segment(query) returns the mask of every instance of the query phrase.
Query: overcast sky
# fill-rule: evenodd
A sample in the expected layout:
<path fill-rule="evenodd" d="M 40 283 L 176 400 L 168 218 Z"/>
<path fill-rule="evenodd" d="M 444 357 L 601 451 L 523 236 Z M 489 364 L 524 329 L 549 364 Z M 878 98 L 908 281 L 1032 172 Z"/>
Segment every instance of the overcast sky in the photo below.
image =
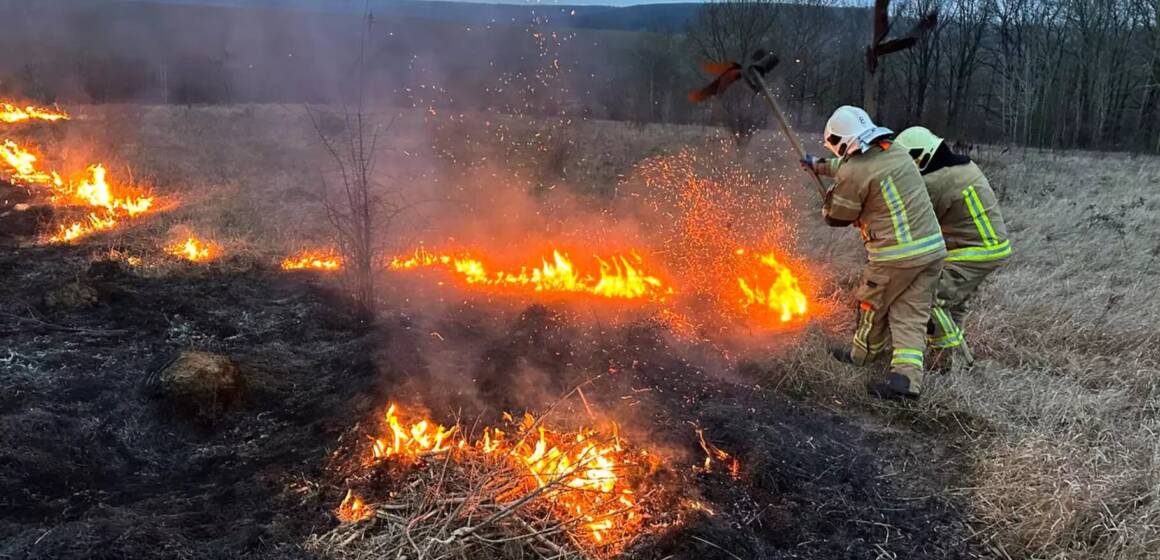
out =
<path fill-rule="evenodd" d="M 448 1 L 453 1 L 495 4 L 538 5 L 592 5 L 615 6 L 623 6 L 645 4 L 668 3 L 701 3 L 703 0 L 497 0 L 445 0 Z M 443 0 L 425 0 L 428 1 L 445 1 Z"/>

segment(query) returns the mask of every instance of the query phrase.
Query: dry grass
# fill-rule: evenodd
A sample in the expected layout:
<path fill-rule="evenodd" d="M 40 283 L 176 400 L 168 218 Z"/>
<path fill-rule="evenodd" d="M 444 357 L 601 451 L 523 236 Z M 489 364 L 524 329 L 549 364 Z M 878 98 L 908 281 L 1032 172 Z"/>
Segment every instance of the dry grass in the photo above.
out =
<path fill-rule="evenodd" d="M 972 370 L 933 377 L 923 402 L 912 406 L 886 406 L 857 397 L 863 377 L 858 370 L 837 366 L 816 348 L 803 348 L 772 363 L 779 385 L 827 400 L 852 400 L 921 426 L 940 426 L 965 443 L 973 465 L 964 487 L 950 490 L 965 499 L 977 520 L 978 539 L 1011 558 L 1152 558 L 1160 553 L 1160 336 L 1153 324 L 1160 312 L 1155 293 L 1160 231 L 1154 217 L 1160 209 L 1160 194 L 1153 186 L 1160 178 L 1160 159 L 1101 154 L 999 153 L 996 149 L 980 155 L 980 163 L 1001 195 L 1017 256 L 983 288 L 967 321 L 968 338 L 978 363 Z M 850 285 L 859 267 L 856 235 L 835 240 L 822 230 L 803 233 L 814 254 L 824 253 L 819 244 L 849 245 L 855 249 L 836 256 L 836 286 Z"/>
<path fill-rule="evenodd" d="M 985 150 L 979 161 L 1001 195 L 1017 256 L 984 287 L 966 326 L 977 364 L 974 370 L 933 377 L 926 398 L 918 405 L 892 406 L 863 400 L 860 371 L 835 365 L 823 353 L 824 342 L 844 340 L 848 317 L 830 317 L 799 345 L 767 363 L 764 387 L 805 396 L 838 409 L 854 403 L 926 429 L 934 426 L 967 445 L 971 464 L 962 488 L 949 489 L 971 506 L 980 540 L 1010 558 L 1144 558 L 1160 556 L 1160 333 L 1153 324 L 1160 315 L 1155 276 L 1160 270 L 1160 190 L 1160 158 Z M 135 114 L 134 141 L 120 143 L 120 159 L 133 162 L 136 175 L 153 178 L 162 194 L 181 194 L 183 206 L 160 221 L 140 227 L 163 232 L 179 224 L 206 231 L 242 252 L 249 250 L 273 258 L 303 244 L 324 243 L 327 237 L 310 199 L 319 160 L 300 107 L 245 107 L 200 109 L 118 109 Z M 674 146 L 699 142 L 715 133 L 698 127 L 633 127 L 604 122 L 576 125 L 563 137 L 571 151 L 547 150 L 548 162 L 573 185 L 582 185 L 607 197 L 636 161 Z M 813 200 L 786 147 L 766 132 L 732 163 L 783 176 L 787 184 L 802 183 L 800 249 L 830 278 L 821 291 L 844 303 L 863 260 L 856 234 L 819 225 Z M 433 154 L 447 140 L 430 131 L 418 116 L 403 121 L 386 164 L 425 181 L 431 159 L 408 157 L 415 153 Z M 381 538 L 400 539 L 400 519 L 447 514 L 418 488 L 398 499 L 403 508 L 375 521 L 394 528 Z M 364 538 L 367 554 L 388 545 Z M 326 538 L 345 540 L 357 529 L 347 528 Z"/>
<path fill-rule="evenodd" d="M 568 528 L 556 521 L 536 499 L 546 491 L 560 491 L 552 485 L 511 496 L 512 489 L 524 485 L 520 475 L 512 466 L 476 457 L 452 461 L 450 455 L 426 468 L 410 472 L 387 501 L 377 501 L 371 506 L 373 513 L 365 520 L 342 524 L 323 534 L 312 536 L 306 547 L 326 558 L 357 560 L 376 558 L 422 558 L 445 560 L 480 558 L 540 559 L 545 558 L 576 559 L 585 557 L 582 550 L 569 539 Z"/>

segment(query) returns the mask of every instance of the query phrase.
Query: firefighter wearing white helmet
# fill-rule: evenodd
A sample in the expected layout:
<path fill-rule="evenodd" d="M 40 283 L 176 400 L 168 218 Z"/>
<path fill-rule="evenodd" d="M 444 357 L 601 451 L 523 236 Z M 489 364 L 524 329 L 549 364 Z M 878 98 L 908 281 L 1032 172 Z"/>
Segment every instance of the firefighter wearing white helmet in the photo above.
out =
<path fill-rule="evenodd" d="M 939 224 L 922 178 L 905 149 L 894 144 L 891 130 L 875 125 L 866 112 L 857 107 L 843 106 L 836 110 L 826 124 L 824 144 L 837 157 L 826 160 L 809 155 L 802 159 L 803 166 L 834 180 L 824 199 L 823 216 L 828 225 L 839 227 L 854 225 L 861 230 L 869 260 L 856 293 L 860 313 L 851 349 L 836 349 L 831 352 L 839 360 L 859 365 L 868 364 L 892 345 L 891 371 L 886 380 L 866 386 L 871 394 L 887 399 L 918 398 L 923 381 L 926 329 L 935 288 L 946 252 Z"/>
<path fill-rule="evenodd" d="M 1008 259 L 1012 251 L 996 196 L 983 173 L 968 157 L 954 153 L 943 140 L 924 127 L 916 126 L 904 130 L 895 141 L 906 149 L 920 170 L 933 203 L 949 252 L 938 282 L 931 321 L 928 327 L 929 343 L 935 349 L 946 349 L 960 346 L 963 341 L 962 322 L 969 300 L 973 298 L 982 282 Z"/>

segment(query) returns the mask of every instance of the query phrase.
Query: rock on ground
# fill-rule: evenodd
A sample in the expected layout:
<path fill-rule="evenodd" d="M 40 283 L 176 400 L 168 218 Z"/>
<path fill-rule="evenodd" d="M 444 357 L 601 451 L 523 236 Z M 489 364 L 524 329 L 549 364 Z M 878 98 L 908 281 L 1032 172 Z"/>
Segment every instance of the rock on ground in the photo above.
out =
<path fill-rule="evenodd" d="M 229 357 L 223 355 L 198 351 L 186 351 L 161 371 L 158 379 L 162 392 L 166 396 L 180 409 L 188 411 L 203 419 L 211 420 L 220 414 L 224 409 L 238 400 L 242 391 L 242 381 L 239 369 Z"/>

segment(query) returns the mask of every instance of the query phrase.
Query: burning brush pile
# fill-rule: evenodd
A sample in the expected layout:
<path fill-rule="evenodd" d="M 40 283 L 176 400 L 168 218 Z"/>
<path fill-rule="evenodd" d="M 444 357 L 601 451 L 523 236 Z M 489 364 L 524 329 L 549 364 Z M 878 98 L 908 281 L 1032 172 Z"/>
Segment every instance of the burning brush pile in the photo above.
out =
<path fill-rule="evenodd" d="M 334 456 L 336 468 L 350 485 L 335 513 L 342 524 L 311 542 L 314 549 L 327 555 L 344 558 L 395 557 L 400 554 L 416 558 L 466 558 L 527 556 L 531 558 L 608 557 L 621 552 L 645 531 L 676 522 L 682 507 L 661 507 L 661 500 L 671 502 L 675 499 L 658 481 L 666 472 L 658 457 L 625 441 L 615 424 L 561 431 L 546 424 L 545 417 L 503 415 L 502 425 L 479 429 L 458 424 L 448 427 L 391 403 L 383 413 L 377 433 L 357 435 L 364 443 L 349 444 Z"/>

